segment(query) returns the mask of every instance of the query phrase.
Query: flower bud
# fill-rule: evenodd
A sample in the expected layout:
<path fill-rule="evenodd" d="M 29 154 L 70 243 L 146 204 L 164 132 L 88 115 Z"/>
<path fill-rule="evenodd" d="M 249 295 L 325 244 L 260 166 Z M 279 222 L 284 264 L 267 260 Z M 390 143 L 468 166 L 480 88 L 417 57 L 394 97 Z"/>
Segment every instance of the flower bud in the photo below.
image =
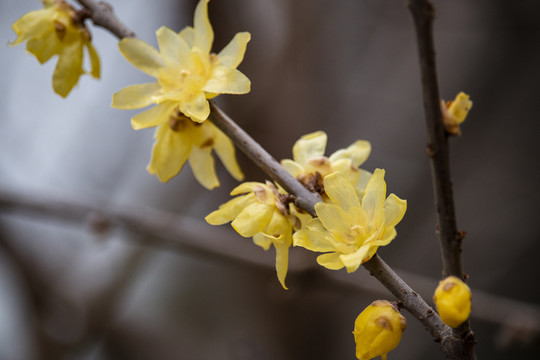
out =
<path fill-rule="evenodd" d="M 376 357 L 381 356 L 383 360 L 386 360 L 386 355 L 398 345 L 401 339 L 402 334 L 406 327 L 406 318 L 402 316 L 394 305 L 388 301 L 384 300 L 376 300 L 361 313 L 356 319 L 353 333 L 355 338 L 356 346 L 356 355 L 359 360 L 368 360 Z"/>
<path fill-rule="evenodd" d="M 473 104 L 469 99 L 469 95 L 462 92 L 460 92 L 453 101 L 449 101 L 447 102 L 441 101 L 441 109 L 443 118 L 443 122 L 446 130 L 449 134 L 456 135 L 461 135 L 461 131 L 459 125 L 464 122 Z"/>
<path fill-rule="evenodd" d="M 471 311 L 471 292 L 469 287 L 460 279 L 454 276 L 450 276 L 440 282 L 434 294 L 434 301 L 441 319 L 444 323 L 454 328 L 460 325 L 468 319 Z"/>

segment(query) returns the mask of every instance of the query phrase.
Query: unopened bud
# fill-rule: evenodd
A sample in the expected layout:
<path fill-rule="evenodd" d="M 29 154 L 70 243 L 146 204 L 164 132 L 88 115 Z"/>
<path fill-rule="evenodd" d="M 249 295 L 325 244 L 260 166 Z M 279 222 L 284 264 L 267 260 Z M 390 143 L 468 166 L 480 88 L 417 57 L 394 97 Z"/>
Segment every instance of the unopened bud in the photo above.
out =
<path fill-rule="evenodd" d="M 471 311 L 471 292 L 469 287 L 460 279 L 454 276 L 450 276 L 440 282 L 434 294 L 434 300 L 440 317 L 443 322 L 453 328 L 457 327 L 467 320 Z"/>
<path fill-rule="evenodd" d="M 459 125 L 464 122 L 473 104 L 469 99 L 469 95 L 462 92 L 460 92 L 453 101 L 449 101 L 447 102 L 441 101 L 441 109 L 443 117 L 443 121 L 446 131 L 451 134 L 456 135 L 461 135 L 461 131 Z"/>
<path fill-rule="evenodd" d="M 359 360 L 368 360 L 376 357 L 381 356 L 383 360 L 386 360 L 386 355 L 398 345 L 401 339 L 402 334 L 406 327 L 406 321 L 405 317 L 401 315 L 396 307 L 388 301 L 384 300 L 376 300 L 363 311 L 356 319 L 353 333 L 355 338 L 356 346 L 356 355 Z"/>

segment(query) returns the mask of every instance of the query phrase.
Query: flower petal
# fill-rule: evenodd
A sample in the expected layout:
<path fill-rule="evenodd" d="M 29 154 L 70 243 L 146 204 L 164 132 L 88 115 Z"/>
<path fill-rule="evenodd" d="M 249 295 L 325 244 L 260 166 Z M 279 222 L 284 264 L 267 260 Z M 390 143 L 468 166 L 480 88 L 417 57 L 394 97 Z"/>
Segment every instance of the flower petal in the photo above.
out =
<path fill-rule="evenodd" d="M 365 190 L 364 196 L 362 200 L 362 205 L 370 221 L 373 221 L 374 217 L 382 212 L 385 200 L 386 190 L 386 184 L 384 180 L 385 171 L 381 169 L 376 169 L 367 186 Z"/>
<path fill-rule="evenodd" d="M 281 161 L 281 166 L 294 177 L 296 177 L 304 171 L 303 167 L 294 161 L 289 159 L 284 159 L 282 160 Z"/>
<path fill-rule="evenodd" d="M 185 41 L 189 48 L 192 48 L 193 46 L 195 34 L 194 28 L 190 26 L 187 26 L 177 34 Z"/>
<path fill-rule="evenodd" d="M 239 181 L 243 180 L 244 175 L 239 166 L 235 154 L 235 148 L 230 138 L 226 136 L 223 132 L 209 122 L 208 123 L 214 128 L 215 138 L 214 150 L 220 159 L 227 170 L 235 179 Z"/>
<path fill-rule="evenodd" d="M 126 87 L 113 95 L 112 107 L 120 109 L 135 109 L 145 107 L 153 103 L 154 97 L 159 95 L 161 88 L 158 83 L 146 83 L 144 84 L 137 84 Z"/>
<path fill-rule="evenodd" d="M 330 234 L 326 231 L 321 231 L 301 230 L 293 233 L 293 240 L 294 246 L 298 246 L 303 247 L 311 251 L 320 252 L 327 252 L 336 250 L 333 244 L 334 242 Z"/>
<path fill-rule="evenodd" d="M 216 65 L 222 66 L 231 69 L 236 69 L 243 60 L 247 45 L 251 38 L 250 33 L 246 32 L 242 32 L 236 34 L 232 40 L 225 46 L 217 56 L 217 60 Z"/>
<path fill-rule="evenodd" d="M 331 204 L 320 202 L 315 205 L 315 210 L 322 224 L 332 235 L 336 236 L 340 240 L 345 238 L 345 234 L 349 231 L 351 225 L 346 223 L 348 217 L 346 212 L 341 208 L 335 204 Z"/>
<path fill-rule="evenodd" d="M 264 230 L 273 215 L 273 207 L 266 204 L 263 204 L 256 202 L 245 208 L 235 219 L 231 224 L 234 229 L 242 236 L 247 237 L 251 237 Z"/>
<path fill-rule="evenodd" d="M 43 64 L 49 60 L 53 56 L 61 53 L 62 49 L 61 43 L 58 38 L 55 32 L 46 32 L 40 37 L 30 38 L 27 43 L 26 48 L 29 52 L 36 56 L 36 57 L 41 64 Z"/>
<path fill-rule="evenodd" d="M 333 162 L 339 159 L 350 159 L 356 168 L 365 162 L 369 156 L 371 151 L 371 144 L 367 141 L 361 140 L 357 140 L 357 141 L 345 149 L 341 149 L 337 151 L 330 156 L 330 160 Z"/>
<path fill-rule="evenodd" d="M 254 236 L 253 237 L 253 242 L 257 245 L 264 249 L 266 251 L 267 251 L 272 243 L 272 238 L 262 233 L 259 233 Z"/>
<path fill-rule="evenodd" d="M 219 181 L 216 174 L 214 162 L 214 159 L 211 154 L 212 147 L 207 147 L 201 148 L 197 146 L 193 146 L 189 158 L 189 162 L 195 177 L 201 185 L 210 190 L 215 188 L 219 186 Z"/>
<path fill-rule="evenodd" d="M 202 89 L 205 92 L 221 94 L 244 94 L 250 91 L 251 82 L 244 74 L 237 70 L 231 70 L 220 66 L 218 66 L 213 68 L 209 79 Z"/>
<path fill-rule="evenodd" d="M 209 224 L 214 225 L 221 225 L 231 221 L 238 216 L 238 214 L 242 211 L 248 206 L 255 202 L 253 194 L 247 194 L 249 195 L 240 196 L 235 198 L 220 206 L 219 209 L 214 211 L 205 217 L 205 219 Z"/>
<path fill-rule="evenodd" d="M 329 175 L 324 178 L 324 188 L 326 193 L 331 200 L 346 212 L 348 212 L 351 207 L 360 207 L 360 202 L 354 188 L 348 180 L 341 173 L 337 172 Z"/>
<path fill-rule="evenodd" d="M 91 69 L 90 73 L 93 77 L 97 79 L 100 78 L 101 69 L 99 56 L 96 50 L 90 41 L 88 41 L 85 43 L 89 56 Z"/>
<path fill-rule="evenodd" d="M 353 253 L 349 254 L 344 254 L 340 255 L 340 259 L 347 269 L 349 273 L 356 271 L 368 254 L 370 249 L 370 245 L 363 245 L 358 250 Z"/>
<path fill-rule="evenodd" d="M 162 124 L 166 124 L 168 127 L 168 120 L 171 115 L 173 110 L 175 106 L 175 103 L 170 101 L 166 101 L 151 108 L 137 115 L 131 119 L 131 124 L 134 130 L 138 130 L 144 128 L 156 126 Z M 129 87 L 125 89 L 129 89 Z"/>
<path fill-rule="evenodd" d="M 169 127 L 167 123 L 161 125 L 156 129 L 155 138 L 156 140 L 153 146 L 151 160 L 146 169 L 153 175 L 157 175 L 161 182 L 166 182 L 176 175 L 182 168 L 188 158 L 191 148 L 191 144 L 187 138 L 180 133 L 172 131 Z"/>
<path fill-rule="evenodd" d="M 344 267 L 344 265 L 341 260 L 339 254 L 334 252 L 335 253 L 331 253 L 323 254 L 317 257 L 317 262 L 318 264 L 331 270 L 338 270 Z"/>
<path fill-rule="evenodd" d="M 187 64 L 189 61 L 189 55 L 190 49 L 187 43 L 175 32 L 167 27 L 163 26 L 155 32 L 156 34 L 161 55 L 167 60 L 175 64 Z"/>
<path fill-rule="evenodd" d="M 211 48 L 214 36 L 213 30 L 209 20 L 208 13 L 208 0 L 200 0 L 195 10 L 194 19 L 194 42 L 193 47 L 197 47 L 204 53 L 208 54 Z"/>
<path fill-rule="evenodd" d="M 404 215 L 406 211 L 407 205 L 407 201 L 401 199 L 394 194 L 390 194 L 386 200 L 384 204 L 385 220 L 384 227 L 394 227 L 400 222 Z"/>
<path fill-rule="evenodd" d="M 273 241 L 276 252 L 276 263 L 275 265 L 278 279 L 284 289 L 288 289 L 285 284 L 285 280 L 288 268 L 288 262 L 290 242 Z"/>
<path fill-rule="evenodd" d="M 12 28 L 18 37 L 10 46 L 14 46 L 34 37 L 40 37 L 47 33 L 55 34 L 53 19 L 55 8 L 47 8 L 33 11 L 32 11 L 24 15 L 12 24 Z"/>
<path fill-rule="evenodd" d="M 83 50 L 82 41 L 75 39 L 68 41 L 68 35 L 65 36 L 66 45 L 64 45 L 54 72 L 52 82 L 54 91 L 63 97 L 66 97 L 72 89 L 77 83 L 81 74 L 83 73 L 82 69 L 83 59 Z"/>
<path fill-rule="evenodd" d="M 257 182 L 244 182 L 238 186 L 230 192 L 230 195 L 238 195 L 248 193 L 254 191 L 256 187 L 260 187 L 264 188 L 265 185 L 261 183 Z"/>
<path fill-rule="evenodd" d="M 303 166 L 307 164 L 309 159 L 323 156 L 326 147 L 327 139 L 327 134 L 321 131 L 317 131 L 303 136 L 294 144 L 293 149 L 293 159 L 298 163 Z"/>
<path fill-rule="evenodd" d="M 160 68 L 165 66 L 164 62 L 159 52 L 151 46 L 139 39 L 135 38 L 123 38 L 118 45 L 120 51 L 127 60 L 134 66 L 146 73 L 154 77 L 158 77 L 158 71 Z"/>
<path fill-rule="evenodd" d="M 207 119 L 210 113 L 210 109 L 208 101 L 207 101 L 203 92 L 201 92 L 193 96 L 191 100 L 179 104 L 180 111 L 184 114 L 189 117 L 196 122 L 201 123 Z"/>

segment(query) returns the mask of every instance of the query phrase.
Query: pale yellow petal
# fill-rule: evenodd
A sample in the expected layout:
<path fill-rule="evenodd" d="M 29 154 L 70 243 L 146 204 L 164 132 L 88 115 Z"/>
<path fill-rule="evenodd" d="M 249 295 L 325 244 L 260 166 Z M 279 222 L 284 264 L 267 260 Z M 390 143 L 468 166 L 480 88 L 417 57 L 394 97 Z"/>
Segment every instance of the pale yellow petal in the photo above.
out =
<path fill-rule="evenodd" d="M 216 174 L 214 162 L 214 159 L 211 154 L 211 147 L 201 148 L 197 146 L 193 146 L 189 158 L 189 162 L 195 177 L 201 185 L 210 190 L 215 188 L 219 186 L 219 181 Z"/>
<path fill-rule="evenodd" d="M 375 239 L 371 241 L 366 242 L 366 245 L 375 246 L 379 247 L 380 246 L 385 246 L 389 244 L 397 235 L 395 228 L 391 227 L 393 228 L 382 229 L 385 231 L 381 231 L 381 237 L 377 239 Z"/>
<path fill-rule="evenodd" d="M 248 193 L 254 191 L 255 188 L 260 187 L 265 187 L 265 185 L 261 183 L 257 182 L 244 182 L 231 191 L 230 195 L 238 195 Z"/>
<path fill-rule="evenodd" d="M 81 74 L 83 73 L 82 67 L 83 61 L 83 50 L 82 41 L 73 40 L 67 43 L 63 48 L 54 72 L 52 82 L 54 91 L 63 97 L 66 97 L 72 89 L 77 83 Z"/>
<path fill-rule="evenodd" d="M 324 180 L 324 188 L 326 193 L 331 200 L 346 212 L 348 212 L 351 207 L 359 207 L 360 203 L 358 197 L 354 188 L 348 180 L 340 172 L 336 172 L 325 177 Z"/>
<path fill-rule="evenodd" d="M 212 124 L 215 134 L 215 140 L 214 149 L 216 153 L 229 173 L 238 181 L 243 181 L 244 175 L 239 166 L 236 157 L 235 152 L 235 148 L 230 138 L 228 137 L 222 132 Z"/>
<path fill-rule="evenodd" d="M 14 46 L 23 42 L 28 39 L 44 36 L 47 33 L 55 33 L 53 19 L 55 8 L 49 8 L 47 9 L 42 9 L 30 12 L 24 15 L 12 24 L 12 28 L 17 35 L 17 39 L 9 45 Z"/>
<path fill-rule="evenodd" d="M 200 0 L 195 10 L 194 21 L 194 44 L 193 46 L 198 48 L 204 53 L 208 54 L 211 48 L 214 36 L 213 30 L 209 20 L 208 13 L 208 0 Z"/>
<path fill-rule="evenodd" d="M 144 128 L 151 127 L 166 123 L 168 127 L 168 121 L 175 107 L 175 103 L 168 101 L 157 105 L 137 115 L 131 119 L 131 124 L 134 130 L 138 130 Z"/>
<path fill-rule="evenodd" d="M 205 219 L 209 224 L 216 225 L 221 225 L 231 221 L 238 216 L 238 214 L 242 211 L 247 207 L 255 202 L 253 194 L 247 194 L 249 195 L 240 196 L 235 198 L 220 206 L 218 210 L 216 210 L 205 217 Z"/>
<path fill-rule="evenodd" d="M 179 104 L 180 110 L 182 113 L 189 117 L 196 122 L 201 123 L 207 119 L 210 113 L 210 109 L 208 101 L 207 101 L 203 92 L 200 92 L 194 96 L 188 101 Z"/>
<path fill-rule="evenodd" d="M 345 265 L 349 273 L 356 271 L 368 254 L 370 249 L 370 245 L 364 245 L 366 246 L 361 246 L 358 250 L 353 253 L 349 254 L 344 254 L 340 255 L 341 262 Z"/>
<path fill-rule="evenodd" d="M 367 186 L 365 190 L 364 196 L 362 200 L 362 206 L 366 212 L 369 219 L 372 220 L 382 212 L 385 200 L 386 192 L 386 184 L 384 180 L 385 171 L 381 169 L 376 169 Z"/>
<path fill-rule="evenodd" d="M 281 160 L 281 166 L 294 177 L 296 177 L 301 174 L 304 170 L 302 166 L 294 161 L 289 159 L 283 159 L 285 160 Z"/>
<path fill-rule="evenodd" d="M 278 238 L 283 235 L 289 238 L 291 237 L 292 229 L 290 224 L 286 217 L 281 214 L 276 208 L 273 213 L 272 217 L 267 226 L 264 230 L 264 233 L 275 238 Z"/>
<path fill-rule="evenodd" d="M 251 237 L 263 231 L 273 215 L 273 207 L 268 205 L 256 202 L 244 209 L 235 219 L 231 224 L 234 229 L 242 236 L 247 237 Z"/>
<path fill-rule="evenodd" d="M 406 200 L 403 200 L 391 193 L 386 200 L 384 204 L 385 220 L 384 227 L 393 227 L 397 225 L 402 219 L 406 211 L 407 205 Z"/>
<path fill-rule="evenodd" d="M 178 34 L 167 27 L 163 26 L 155 32 L 156 34 L 161 55 L 162 55 L 164 59 L 169 61 L 174 64 L 187 64 L 189 61 L 189 55 L 190 49 L 188 45 Z"/>
<path fill-rule="evenodd" d="M 150 75 L 157 78 L 159 69 L 165 65 L 163 60 L 159 52 L 151 46 L 139 39 L 135 38 L 124 38 L 118 44 L 120 51 L 123 55 L 133 66 Z"/>
<path fill-rule="evenodd" d="M 334 252 L 335 253 L 331 253 L 323 254 L 317 257 L 317 262 L 318 264 L 331 270 L 337 270 L 341 269 L 345 266 L 344 265 L 341 260 L 339 254 Z"/>
<path fill-rule="evenodd" d="M 326 147 L 327 139 L 327 134 L 321 131 L 317 131 L 303 136 L 294 144 L 293 149 L 293 159 L 302 166 L 306 165 L 309 159 L 323 156 Z"/>
<path fill-rule="evenodd" d="M 231 41 L 222 50 L 217 56 L 216 65 L 222 66 L 231 69 L 235 69 L 243 60 L 247 45 L 251 38 L 251 35 L 247 32 L 243 32 L 241 33 L 237 33 Z"/>
<path fill-rule="evenodd" d="M 202 89 L 204 91 L 209 93 L 224 94 L 244 94 L 250 91 L 251 82 L 244 74 L 237 70 L 232 70 L 219 66 L 213 68 L 212 72 L 209 79 Z"/>
<path fill-rule="evenodd" d="M 91 42 L 87 42 L 86 47 L 88 51 L 90 62 L 91 67 L 91 71 L 90 74 L 95 78 L 100 78 L 101 71 L 100 60 L 97 52 L 93 45 L 92 46 Z"/>
<path fill-rule="evenodd" d="M 253 242 L 257 245 L 264 249 L 266 251 L 267 251 L 272 243 L 272 239 L 264 234 L 263 233 L 259 233 L 254 236 L 253 237 Z"/>
<path fill-rule="evenodd" d="M 327 231 L 312 231 L 307 229 L 298 231 L 293 234 L 293 242 L 294 246 L 298 246 L 303 247 L 311 251 L 320 252 L 324 252 L 335 251 L 334 241 L 331 236 Z"/>
<path fill-rule="evenodd" d="M 343 238 L 350 228 L 350 224 L 346 224 L 347 218 L 347 213 L 343 209 L 336 205 L 320 202 L 315 205 L 315 210 L 323 226 L 335 236 L 339 238 Z"/>
<path fill-rule="evenodd" d="M 275 265 L 278 279 L 284 289 L 288 289 L 285 284 L 285 280 L 288 268 L 288 260 L 290 243 L 284 242 L 274 241 L 274 245 L 276 252 L 276 263 Z"/>
<path fill-rule="evenodd" d="M 153 147 L 151 160 L 147 168 L 150 174 L 157 175 L 161 182 L 166 182 L 179 173 L 188 158 L 191 149 L 191 145 L 189 141 L 183 137 L 181 133 L 175 132 L 170 129 L 167 123 L 160 125 L 156 130 L 155 137 L 156 140 Z"/>
<path fill-rule="evenodd" d="M 370 172 L 363 169 L 358 169 L 358 179 L 355 185 L 355 188 L 357 193 L 360 200 L 362 200 L 365 193 L 365 190 L 373 174 Z"/>
<path fill-rule="evenodd" d="M 330 160 L 333 162 L 339 159 L 350 159 L 352 162 L 354 167 L 358 167 L 366 161 L 370 154 L 371 150 L 371 144 L 367 141 L 361 140 L 357 140 L 357 141 L 345 149 L 341 149 L 337 151 L 330 156 Z"/>
<path fill-rule="evenodd" d="M 161 89 L 158 83 L 147 83 L 145 84 L 137 84 L 126 87 L 113 95 L 112 105 L 110 106 L 120 109 L 135 109 L 145 107 L 153 103 L 154 101 L 154 97 L 159 95 Z"/>
<path fill-rule="evenodd" d="M 46 62 L 53 56 L 61 53 L 62 49 L 61 43 L 58 37 L 55 32 L 47 32 L 40 37 L 30 38 L 27 43 L 26 48 L 29 52 L 36 56 L 36 57 L 41 64 Z"/>
<path fill-rule="evenodd" d="M 185 41 L 189 48 L 192 48 L 193 46 L 195 34 L 194 28 L 190 26 L 187 26 L 177 34 Z"/>

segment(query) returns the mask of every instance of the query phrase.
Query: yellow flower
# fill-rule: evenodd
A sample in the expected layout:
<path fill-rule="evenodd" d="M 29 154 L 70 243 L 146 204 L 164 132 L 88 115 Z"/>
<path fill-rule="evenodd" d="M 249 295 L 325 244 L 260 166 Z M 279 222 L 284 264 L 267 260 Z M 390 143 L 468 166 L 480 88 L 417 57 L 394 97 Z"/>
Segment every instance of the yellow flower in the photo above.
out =
<path fill-rule="evenodd" d="M 384 180 L 384 170 L 376 169 L 365 190 L 365 194 L 360 200 L 353 186 L 339 172 L 324 177 L 324 185 L 325 191 L 332 203 L 319 202 L 315 207 L 318 218 L 307 222 L 300 231 L 296 232 L 293 238 L 295 246 L 301 246 L 312 251 L 326 253 L 318 256 L 317 261 L 320 265 L 332 270 L 336 270 L 346 267 L 348 272 L 353 272 L 363 263 L 369 260 L 376 252 L 378 247 L 389 244 L 396 236 L 395 227 L 403 217 L 406 210 L 406 202 L 391 193 L 385 201 L 386 191 L 386 184 Z"/>
<path fill-rule="evenodd" d="M 147 169 L 152 175 L 157 175 L 161 181 L 166 182 L 177 174 L 188 160 L 194 175 L 201 185 L 208 189 L 212 189 L 220 185 L 215 171 L 214 160 L 210 152 L 214 150 L 230 174 L 240 182 L 243 178 L 243 174 L 236 160 L 234 146 L 230 139 L 209 121 L 201 123 L 196 123 L 177 111 L 173 111 L 169 118 L 168 122 L 159 125 L 154 135 L 155 141 L 150 162 Z"/>
<path fill-rule="evenodd" d="M 469 287 L 460 279 L 454 276 L 450 276 L 441 281 L 440 281 L 434 295 L 434 301 L 441 319 L 444 323 L 454 328 L 459 326 L 468 319 L 471 311 L 471 292 Z"/>
<path fill-rule="evenodd" d="M 208 18 L 207 4 L 209 0 L 201 0 L 196 7 L 194 19 L 194 27 L 188 27 L 177 33 L 166 27 L 160 28 L 156 33 L 160 52 L 137 38 L 126 38 L 120 41 L 119 46 L 121 52 L 129 62 L 144 72 L 156 78 L 157 82 L 132 85 L 114 94 L 112 106 L 121 109 L 135 109 L 157 104 L 132 118 L 132 126 L 135 130 L 158 126 L 154 136 L 156 140 L 148 170 L 153 174 L 157 174 L 161 181 L 167 181 L 178 173 L 188 157 L 195 175 L 201 184 L 210 189 L 220 185 L 217 180 L 210 151 L 214 148 L 233 177 L 239 180 L 243 180 L 243 175 L 239 168 L 234 155 L 234 148 L 228 145 L 231 141 L 214 126 L 207 124 L 195 132 L 196 124 L 184 122 L 185 126 L 176 127 L 174 118 L 187 118 L 196 123 L 204 123 L 210 112 L 208 99 L 221 93 L 242 94 L 249 92 L 251 83 L 246 76 L 236 69 L 242 60 L 250 37 L 250 33 L 238 33 L 226 47 L 218 54 L 209 54 L 213 39 L 213 31 Z M 209 137 L 200 135 L 203 128 L 208 133 L 213 133 L 214 146 L 208 146 L 207 141 Z"/>
<path fill-rule="evenodd" d="M 337 171 L 341 172 L 356 188 L 359 196 L 362 196 L 365 187 L 371 176 L 370 172 L 357 168 L 368 159 L 372 147 L 368 141 L 358 140 L 347 148 L 338 150 L 328 157 L 324 156 L 327 140 L 327 134 L 321 131 L 317 131 L 303 136 L 293 145 L 293 160 L 287 159 L 282 160 L 281 164 L 289 173 L 295 177 L 311 191 L 324 194 L 324 190 L 322 184 L 324 177 Z"/>
<path fill-rule="evenodd" d="M 461 135 L 461 131 L 459 125 L 464 122 L 473 104 L 469 99 L 469 95 L 462 92 L 460 92 L 453 101 L 449 101 L 445 103 L 442 99 L 441 102 L 441 109 L 443 117 L 443 121 L 446 131 L 451 134 L 456 135 Z"/>
<path fill-rule="evenodd" d="M 78 81 L 80 76 L 84 73 L 83 66 L 83 48 L 86 48 L 90 59 L 91 69 L 90 74 L 95 78 L 100 78 L 100 64 L 98 55 L 91 43 L 91 36 L 83 21 L 82 17 L 69 5 L 64 0 L 43 0 L 44 9 L 33 11 L 24 15 L 11 26 L 18 37 L 11 45 L 17 45 L 27 40 L 26 49 L 35 56 L 42 65 L 55 55 L 60 56 L 54 71 L 52 84 L 55 92 L 63 97 L 67 96 Z"/>
<path fill-rule="evenodd" d="M 237 187 L 231 192 L 232 196 L 241 195 L 220 206 L 219 209 L 209 214 L 205 219 L 211 225 L 221 225 L 231 221 L 232 226 L 242 237 L 253 237 L 254 243 L 267 250 L 272 243 L 276 251 L 276 269 L 278 278 L 282 286 L 286 289 L 285 280 L 288 267 L 288 254 L 292 241 L 293 226 L 300 222 L 297 217 L 310 215 L 302 214 L 295 209 L 288 194 L 278 189 L 271 183 L 246 182 Z"/>
<path fill-rule="evenodd" d="M 157 82 L 133 85 L 114 94 L 112 106 L 121 109 L 137 109 L 153 104 L 158 104 L 131 119 L 133 127 L 137 129 L 155 126 L 167 122 L 172 110 L 177 109 L 192 120 L 200 123 L 208 118 L 210 111 L 208 99 L 222 93 L 243 94 L 250 92 L 250 81 L 246 76 L 236 69 L 244 57 L 247 43 L 250 39 L 250 34 L 246 32 L 237 34 L 219 54 L 210 54 L 214 34 L 208 16 L 207 6 L 208 0 L 201 0 L 196 7 L 194 19 L 194 27 L 187 27 L 178 34 L 166 27 L 161 27 L 156 33 L 160 52 L 137 38 L 126 38 L 120 41 L 119 46 L 121 52 L 128 61 L 144 72 L 156 78 Z"/>
<path fill-rule="evenodd" d="M 400 314 L 393 304 L 385 300 L 376 300 L 361 313 L 356 319 L 353 333 L 355 338 L 356 346 L 356 355 L 359 360 L 368 360 L 376 357 L 381 356 L 383 360 L 387 360 L 387 354 L 399 344 L 403 332 L 406 328 L 406 318 Z"/>

